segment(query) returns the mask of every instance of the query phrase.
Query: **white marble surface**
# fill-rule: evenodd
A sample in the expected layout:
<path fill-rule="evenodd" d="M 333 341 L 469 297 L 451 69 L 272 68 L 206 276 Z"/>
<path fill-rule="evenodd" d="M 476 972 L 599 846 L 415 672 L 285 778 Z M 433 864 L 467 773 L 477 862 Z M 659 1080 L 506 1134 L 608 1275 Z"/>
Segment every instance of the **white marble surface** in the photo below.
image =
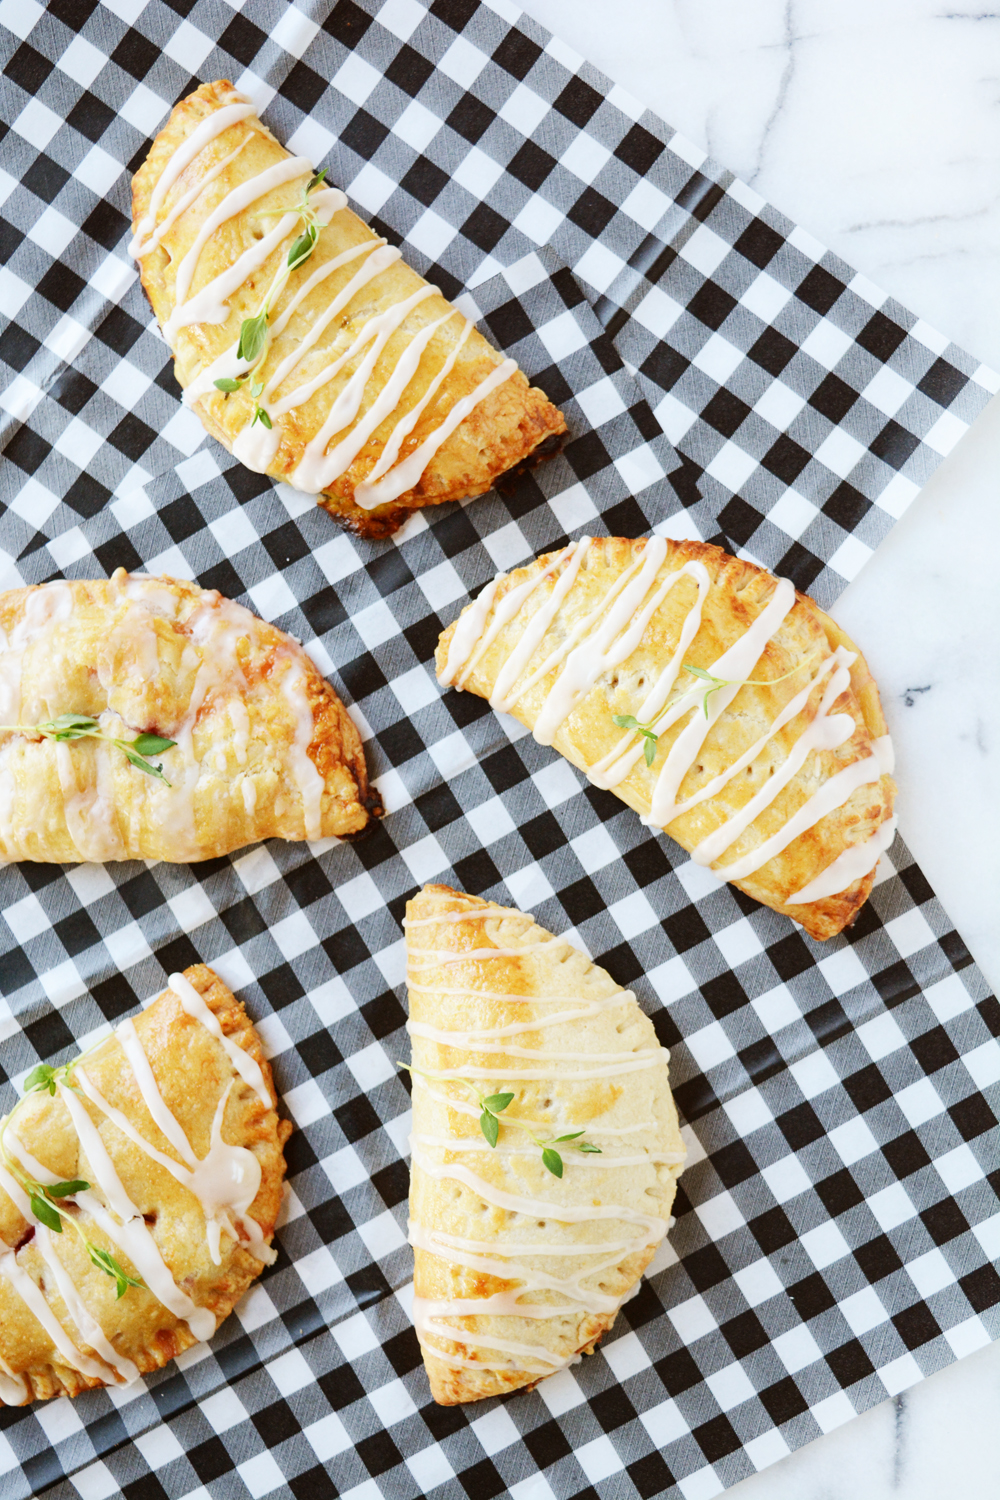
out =
<path fill-rule="evenodd" d="M 524 8 L 864 273 L 996 370 L 1000 361 L 1000 6 L 973 0 L 632 0 L 612 12 L 607 0 L 522 0 Z M 901 831 L 993 986 L 1000 985 L 1000 594 L 994 561 L 1000 553 L 1000 403 L 998 397 L 940 469 L 833 611 L 864 649 L 878 680 L 897 749 Z M 728 1492 L 740 1500 L 993 1500 L 1000 1494 L 994 1438 L 1000 1410 L 1000 1346 L 994 1344 Z"/>

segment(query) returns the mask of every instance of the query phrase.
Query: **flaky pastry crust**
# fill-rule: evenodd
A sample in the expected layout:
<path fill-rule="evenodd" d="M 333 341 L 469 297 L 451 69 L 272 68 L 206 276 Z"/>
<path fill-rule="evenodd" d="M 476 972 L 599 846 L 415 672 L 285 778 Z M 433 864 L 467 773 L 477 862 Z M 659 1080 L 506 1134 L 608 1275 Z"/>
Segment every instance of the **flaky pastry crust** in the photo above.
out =
<path fill-rule="evenodd" d="M 560 412 L 519 371 L 488 395 L 457 425 L 412 486 L 394 499 L 367 510 L 355 502 L 354 490 L 372 471 L 396 422 L 417 404 L 459 339 L 463 321 L 455 316 L 434 336 L 393 412 L 377 426 L 348 467 L 317 499 L 337 521 L 363 538 L 389 537 L 416 508 L 484 494 L 500 475 L 556 448 L 567 426 Z M 211 181 L 140 262 L 142 284 L 162 327 L 174 311 L 177 268 L 208 216 L 232 189 L 291 156 L 253 114 L 231 125 L 202 149 L 166 194 L 155 219 L 161 225 L 180 200 L 245 140 L 241 153 Z M 253 316 L 301 225 L 232 294 L 225 323 L 196 322 L 179 330 L 173 340 L 176 376 L 182 388 L 239 340 L 241 320 Z M 352 297 L 279 392 L 283 395 L 308 381 L 346 350 L 364 323 L 414 294 L 426 282 L 400 260 Z M 311 175 L 305 168 L 300 178 L 277 187 L 217 228 L 202 250 L 192 288 L 194 293 L 236 260 L 295 202 Z M 232 102 L 234 86 L 223 79 L 202 85 L 175 108 L 133 180 L 133 227 L 141 225 L 157 182 L 172 154 L 212 113 Z M 503 357 L 474 329 L 451 371 L 403 443 L 399 456 L 405 460 L 443 421 L 449 412 L 500 364 Z M 355 358 L 303 403 L 281 417 L 282 441 L 266 472 L 276 479 L 289 479 L 359 361 Z M 266 380 L 347 283 L 361 262 L 352 261 L 313 287 L 254 375 Z M 383 389 L 412 335 L 448 312 L 445 300 L 439 293 L 417 304 L 383 350 L 366 389 L 359 422 Z M 326 262 L 377 236 L 348 208 L 337 211 L 308 261 L 291 275 L 285 300 Z M 213 389 L 192 403 L 204 425 L 228 450 L 251 420 L 254 405 L 248 391 L 227 395 Z"/>
<path fill-rule="evenodd" d="M 204 1213 L 196 1196 L 128 1138 L 108 1117 L 75 1090 L 75 1095 L 93 1122 L 124 1189 L 141 1214 L 175 1283 L 220 1324 L 263 1268 L 241 1241 L 222 1235 L 220 1265 L 213 1264 L 208 1248 Z M 161 1096 L 200 1159 L 208 1153 L 216 1107 L 234 1075 L 233 1065 L 218 1040 L 183 1008 L 178 997 L 168 988 L 133 1022 Z M 252 1152 L 260 1167 L 260 1187 L 248 1211 L 270 1246 L 281 1203 L 285 1165 L 283 1149 L 292 1125 L 279 1119 L 271 1071 L 255 1030 L 241 1003 L 211 969 L 201 964 L 188 968 L 184 975 L 216 1018 L 223 1034 L 258 1064 L 272 1101 L 269 1108 L 238 1075 L 229 1092 L 222 1123 L 223 1140 Z M 158 1369 L 197 1341 L 186 1322 L 174 1315 L 149 1290 L 132 1287 L 117 1300 L 114 1281 L 91 1263 L 80 1238 L 68 1226 L 50 1241 L 61 1265 L 118 1357 L 132 1362 L 142 1374 Z M 70 1365 L 5 1274 L 0 1273 L 0 1354 L 4 1403 L 17 1405 L 117 1383 L 111 1369 L 103 1380 Z M 96 1176 L 61 1096 L 30 1094 L 15 1116 L 17 1139 L 32 1157 L 61 1181 L 94 1181 Z M 109 1104 L 121 1111 L 145 1140 L 178 1162 L 182 1159 L 152 1117 L 119 1042 L 113 1035 L 85 1057 L 86 1075 Z M 0 1186 L 0 1241 L 16 1254 L 16 1264 L 41 1288 L 51 1311 L 76 1349 L 93 1360 L 99 1354 L 76 1326 L 37 1242 L 37 1232 Z M 138 1278 L 135 1266 L 85 1213 L 79 1217 L 91 1242 L 114 1255 L 128 1273 Z M 16 1385 L 23 1385 L 23 1400 L 17 1400 Z"/>
<path fill-rule="evenodd" d="M 714 868 L 725 879 L 727 865 L 772 837 L 823 783 L 856 762 L 869 760 L 887 730 L 876 686 L 864 659 L 843 631 L 807 596 L 796 592 L 794 604 L 748 675 L 776 685 L 742 687 L 711 730 L 681 785 L 680 796 L 687 799 L 723 772 L 765 733 L 808 680 L 808 674 L 839 646 L 857 654 L 847 688 L 835 701 L 830 712 L 854 718 L 854 733 L 835 749 L 817 749 Z M 786 904 L 846 850 L 871 839 L 892 816 L 896 785 L 887 773 L 856 788 L 844 804 L 820 819 L 754 873 L 732 882 L 746 894 L 799 922 L 813 938 L 826 939 L 840 932 L 854 919 L 873 888 L 874 868 L 837 894 L 800 904 Z M 684 578 L 664 597 L 628 658 L 601 676 L 560 726 L 551 743 L 578 768 L 587 772 L 623 738 L 613 716 L 636 715 L 650 686 L 678 650 L 681 629 L 698 591 L 694 580 Z M 706 543 L 669 541 L 657 582 L 693 561 L 705 565 L 711 581 L 697 632 L 684 654 L 685 662 L 705 669 L 740 638 L 774 596 L 777 580 L 765 570 Z M 669 835 L 688 852 L 743 808 L 782 766 L 799 736 L 816 715 L 823 690 L 816 688 L 802 712 L 780 729 L 748 768 L 707 799 L 668 823 Z M 595 607 L 615 580 L 646 550 L 646 539 L 595 538 L 577 578 L 524 671 L 526 679 Z M 471 692 L 490 698 L 503 665 L 556 584 L 549 576 L 497 635 L 462 685 Z M 654 787 L 667 755 L 688 721 L 682 720 L 661 734 L 652 768 L 642 758 L 613 790 L 644 818 L 650 816 Z M 557 674 L 555 667 L 524 692 L 510 711 L 532 729 Z M 552 553 L 499 579 L 494 608 L 518 585 L 544 571 Z M 442 674 L 458 620 L 443 632 L 435 657 Z"/>
<path fill-rule="evenodd" d="M 549 934 L 524 914 L 437 884 L 426 886 L 407 906 L 409 1001 L 414 1071 L 410 1211 L 415 1249 L 415 1315 L 433 1398 L 445 1406 L 527 1387 L 597 1344 L 652 1257 L 666 1226 L 685 1152 L 668 1080 L 667 1057 L 634 997 L 576 949 Z M 598 1154 L 584 1154 L 563 1143 L 564 1173 L 559 1180 L 544 1168 L 539 1149 L 512 1125 L 501 1124 L 497 1151 L 486 1148 L 469 1088 L 460 1082 L 439 1080 L 439 1075 L 471 1075 L 483 1093 L 509 1089 L 515 1098 L 502 1115 L 531 1121 L 541 1137 L 583 1131 Z M 550 1316 L 491 1310 L 487 1299 L 518 1294 L 521 1309 L 554 1308 Z M 428 1308 L 458 1299 L 459 1309 L 443 1311 L 454 1338 L 427 1324 Z M 461 1043 L 462 1032 L 495 1030 L 510 1039 L 510 1054 L 492 1037 Z M 541 1349 L 541 1356 L 520 1360 L 510 1344 Z M 492 1199 L 513 1194 L 525 1207 L 515 1212 Z M 471 1242 L 475 1251 L 471 1265 L 461 1261 Z M 519 1079 L 522 1070 L 541 1072 L 544 1077 Z M 580 1290 L 566 1304 L 571 1280 Z"/>
<path fill-rule="evenodd" d="M 360 735 L 342 703 L 297 641 L 239 606 L 188 581 L 125 574 L 121 569 L 109 580 L 61 582 L 0 593 L 0 693 L 3 723 L 31 726 L 70 713 L 99 717 L 103 731 L 130 741 L 141 731 L 175 739 L 178 747 L 154 756 L 170 786 L 136 769 L 119 750 L 91 738 L 60 745 L 25 733 L 0 733 L 0 859 L 69 862 L 139 858 L 184 862 L 216 857 L 263 838 L 348 837 L 359 834 L 382 809 L 368 782 Z M 308 831 L 304 796 L 312 798 Z"/>

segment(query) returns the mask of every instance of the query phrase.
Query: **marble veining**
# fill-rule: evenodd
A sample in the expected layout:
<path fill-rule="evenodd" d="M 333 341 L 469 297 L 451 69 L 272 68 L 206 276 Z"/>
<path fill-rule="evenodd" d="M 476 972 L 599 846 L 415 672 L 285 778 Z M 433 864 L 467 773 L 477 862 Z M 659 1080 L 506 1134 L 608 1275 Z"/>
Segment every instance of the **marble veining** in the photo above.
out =
<path fill-rule="evenodd" d="M 910 309 L 995 368 L 1000 368 L 1000 298 L 996 295 L 1000 238 L 1000 5 L 946 0 L 628 0 L 627 24 L 609 25 L 606 0 L 522 0 L 527 11 Z M 993 563 L 1000 551 L 1000 397 L 962 440 L 839 601 L 833 613 L 863 646 L 880 685 L 897 752 L 900 824 L 906 840 L 984 971 L 1000 986 L 1000 796 L 1000 595 Z M 910 1389 L 727 1492 L 736 1500 L 992 1500 L 999 1494 L 994 1437 L 1000 1401 L 1000 1346 L 990 1346 Z"/>

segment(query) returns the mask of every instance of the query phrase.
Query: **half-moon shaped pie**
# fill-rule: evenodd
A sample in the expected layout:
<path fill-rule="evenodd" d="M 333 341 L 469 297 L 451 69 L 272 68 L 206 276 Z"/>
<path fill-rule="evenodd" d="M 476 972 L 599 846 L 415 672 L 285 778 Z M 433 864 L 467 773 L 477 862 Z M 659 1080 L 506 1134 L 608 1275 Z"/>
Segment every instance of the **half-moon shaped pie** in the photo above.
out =
<path fill-rule="evenodd" d="M 313 495 L 338 521 L 366 538 L 388 537 L 415 508 L 483 494 L 500 475 L 557 448 L 566 423 L 559 411 L 452 306 L 350 210 L 344 193 L 314 181 L 312 163 L 285 150 L 258 119 L 253 105 L 227 81 L 205 84 L 176 106 L 133 181 L 133 254 L 140 263 L 142 283 L 174 355 L 177 380 L 208 431 L 247 465 Z M 240 382 L 250 367 L 240 353 L 242 323 L 268 311 L 269 345 L 239 390 L 219 391 L 214 381 Z M 320 233 L 308 258 L 288 257 L 312 221 L 295 207 L 304 203 Z"/>
<path fill-rule="evenodd" d="M 654 828 L 665 830 L 702 865 L 766 905 L 797 920 L 813 938 L 828 939 L 852 921 L 872 889 L 877 861 L 895 833 L 892 751 L 876 685 L 859 651 L 835 622 L 789 583 L 710 544 L 653 539 L 584 538 L 490 583 L 442 635 L 437 652 L 439 680 L 482 696 L 529 727 L 539 743 L 553 745 L 597 786 L 612 790 Z"/>
<path fill-rule="evenodd" d="M 170 986 L 143 1013 L 121 1023 L 114 1033 L 22 1101 L 0 1124 L 0 1400 L 7 1406 L 131 1381 L 162 1366 L 193 1344 L 210 1337 L 275 1252 L 270 1248 L 282 1195 L 283 1147 L 292 1125 L 278 1118 L 271 1070 L 243 1006 L 211 969 L 200 964 L 170 978 Z"/>
<path fill-rule="evenodd" d="M 0 859 L 60 862 L 146 859 L 185 862 L 217 857 L 265 837 L 298 840 L 357 835 L 382 808 L 369 786 L 359 734 L 343 705 L 298 642 L 230 600 L 186 581 L 127 574 L 121 568 L 108 580 L 57 582 L 0 593 Z M 57 741 L 34 732 L 68 714 L 96 719 L 103 736 Z M 163 776 L 145 773 L 113 739 L 129 742 L 149 733 L 177 744 L 150 757 Z"/>
<path fill-rule="evenodd" d="M 413 1094 L 410 1236 L 415 1258 L 414 1318 L 434 1399 L 445 1406 L 531 1386 L 594 1348 L 663 1240 L 685 1153 L 668 1079 L 668 1055 L 634 997 L 572 945 L 540 928 L 530 916 L 439 885 L 427 885 L 407 906 L 406 931 Z M 495 1112 L 481 1123 L 482 1100 Z"/>

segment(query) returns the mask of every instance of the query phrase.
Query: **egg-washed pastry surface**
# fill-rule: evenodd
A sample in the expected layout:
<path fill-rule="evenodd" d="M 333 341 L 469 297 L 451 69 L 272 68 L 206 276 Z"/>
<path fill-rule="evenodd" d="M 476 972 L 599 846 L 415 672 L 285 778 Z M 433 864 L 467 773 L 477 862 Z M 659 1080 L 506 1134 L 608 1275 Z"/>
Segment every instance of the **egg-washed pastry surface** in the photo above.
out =
<path fill-rule="evenodd" d="M 62 862 L 150 858 L 182 863 L 217 857 L 263 838 L 306 839 L 357 835 L 382 808 L 369 787 L 360 735 L 341 702 L 297 641 L 230 600 L 186 581 L 127 574 L 119 568 L 110 580 L 57 582 L 0 593 L 0 859 Z M 66 716 L 93 724 L 77 737 Z M 153 749 L 138 766 L 135 752 L 149 742 Z M 64 720 L 61 738 L 51 727 Z"/>
<path fill-rule="evenodd" d="M 69 1065 L 28 1075 L 31 1090 L 0 1126 L 0 1402 L 9 1405 L 130 1382 L 162 1366 L 196 1342 L 208 1339 L 275 1253 L 271 1248 L 285 1168 L 283 1147 L 292 1125 L 278 1119 L 271 1070 L 243 1006 L 211 969 L 199 964 L 169 978 L 170 987 L 145 1010 Z"/>
<path fill-rule="evenodd" d="M 344 193 L 315 180 L 312 163 L 285 150 L 258 119 L 252 104 L 226 81 L 205 84 L 176 106 L 133 181 L 133 254 L 140 264 L 142 283 L 174 354 L 177 379 L 206 428 L 245 464 L 312 494 L 343 524 L 365 537 L 388 537 L 414 508 L 483 494 L 498 476 L 556 448 L 566 425 L 561 413 L 453 307 L 351 211 Z M 264 315 L 266 343 L 241 344 L 241 324 Z"/>
<path fill-rule="evenodd" d="M 871 891 L 877 862 L 895 833 L 892 749 L 875 682 L 857 648 L 831 619 L 790 583 L 709 544 L 653 539 L 583 538 L 491 583 L 442 635 L 437 652 L 439 680 L 488 698 L 493 708 L 509 712 L 583 771 L 595 785 L 615 792 L 651 826 L 668 832 L 694 859 L 762 903 L 797 920 L 813 938 L 828 939 L 851 922 Z"/>
<path fill-rule="evenodd" d="M 434 1399 L 445 1406 L 531 1386 L 595 1347 L 664 1237 L 685 1152 L 668 1080 L 668 1056 L 634 996 L 567 942 L 538 927 L 530 916 L 439 885 L 428 885 L 407 905 L 406 932 L 413 1095 L 410 1237 L 415 1259 L 414 1318 Z"/>

